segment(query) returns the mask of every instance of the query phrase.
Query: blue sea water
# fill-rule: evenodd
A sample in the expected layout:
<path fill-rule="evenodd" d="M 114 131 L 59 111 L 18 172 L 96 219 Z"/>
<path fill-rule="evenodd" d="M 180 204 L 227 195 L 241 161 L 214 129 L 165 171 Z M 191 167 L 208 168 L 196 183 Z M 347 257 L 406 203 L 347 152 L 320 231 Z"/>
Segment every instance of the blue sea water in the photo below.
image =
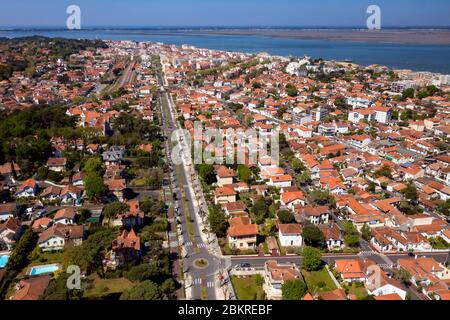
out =
<path fill-rule="evenodd" d="M 63 30 L 0 30 L 0 37 L 20 37 L 38 35 L 50 37 L 57 37 L 114 40 L 149 41 L 166 43 L 179 45 L 188 44 L 203 48 L 232 51 L 239 51 L 252 53 L 267 52 L 274 55 L 291 56 L 299 56 L 308 55 L 314 58 L 321 58 L 331 60 L 349 60 L 362 65 L 378 64 L 388 66 L 392 68 L 410 69 L 418 71 L 427 71 L 450 74 L 450 45 L 411 45 L 344 41 L 326 40 L 309 40 L 249 35 L 216 35 L 183 33 L 166 30 L 113 29 L 88 30 L 75 31 Z"/>

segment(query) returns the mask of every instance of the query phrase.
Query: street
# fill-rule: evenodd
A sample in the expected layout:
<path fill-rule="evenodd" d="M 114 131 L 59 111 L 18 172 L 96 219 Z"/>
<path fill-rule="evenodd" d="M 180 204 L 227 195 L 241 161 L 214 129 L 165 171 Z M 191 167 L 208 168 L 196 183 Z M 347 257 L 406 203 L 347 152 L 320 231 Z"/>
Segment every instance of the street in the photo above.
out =
<path fill-rule="evenodd" d="M 177 204 L 176 206 L 181 227 L 181 244 L 184 248 L 185 254 L 183 258 L 183 271 L 190 276 L 185 281 L 185 288 L 192 291 L 191 299 L 201 299 L 216 300 L 216 286 L 218 282 L 217 278 L 220 270 L 225 267 L 225 262 L 220 258 L 209 252 L 209 244 L 203 242 L 200 227 L 201 223 L 197 218 L 196 208 L 194 202 L 196 198 L 192 191 L 194 189 L 190 184 L 189 174 L 186 169 L 186 164 L 191 158 L 183 157 L 183 165 L 174 165 L 171 159 L 168 159 L 173 178 L 173 189 L 177 196 Z M 167 147 L 171 150 L 169 143 L 173 131 L 179 128 L 173 109 L 169 100 L 168 94 L 165 90 L 160 93 L 160 101 L 162 109 L 163 125 L 164 133 L 166 137 Z M 185 145 L 182 150 L 187 150 Z M 191 226 L 188 226 L 188 220 Z"/>

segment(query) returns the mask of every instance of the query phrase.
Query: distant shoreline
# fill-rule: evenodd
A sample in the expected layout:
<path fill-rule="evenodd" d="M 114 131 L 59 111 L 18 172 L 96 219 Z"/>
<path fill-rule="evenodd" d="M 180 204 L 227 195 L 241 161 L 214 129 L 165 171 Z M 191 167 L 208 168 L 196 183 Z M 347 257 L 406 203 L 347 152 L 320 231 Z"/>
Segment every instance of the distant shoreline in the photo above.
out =
<path fill-rule="evenodd" d="M 277 38 L 312 40 L 325 40 L 358 42 L 379 43 L 421 45 L 450 45 L 450 28 L 437 27 L 435 28 L 430 27 L 426 28 L 415 27 L 403 28 L 388 28 L 380 30 L 371 31 L 366 29 L 353 27 L 344 28 L 332 27 L 310 27 L 306 28 L 274 27 L 166 27 L 159 27 L 147 28 L 131 27 L 127 28 L 115 27 L 92 27 L 72 32 L 96 32 L 101 31 L 112 34 L 119 33 L 126 31 L 131 34 L 140 35 L 201 35 L 246 36 L 261 36 Z M 67 29 L 61 28 L 16 28 L 0 27 L 0 37 L 2 32 L 27 31 L 25 32 L 40 31 L 67 31 Z"/>
<path fill-rule="evenodd" d="M 450 30 L 446 29 L 394 29 L 375 31 L 360 29 L 305 29 L 301 30 L 287 29 L 254 29 L 248 30 L 238 29 L 206 30 L 198 31 L 182 31 L 186 34 L 229 35 L 252 36 L 265 36 L 277 38 L 302 39 L 305 40 L 325 40 L 380 43 L 401 44 L 432 45 L 450 45 Z"/>

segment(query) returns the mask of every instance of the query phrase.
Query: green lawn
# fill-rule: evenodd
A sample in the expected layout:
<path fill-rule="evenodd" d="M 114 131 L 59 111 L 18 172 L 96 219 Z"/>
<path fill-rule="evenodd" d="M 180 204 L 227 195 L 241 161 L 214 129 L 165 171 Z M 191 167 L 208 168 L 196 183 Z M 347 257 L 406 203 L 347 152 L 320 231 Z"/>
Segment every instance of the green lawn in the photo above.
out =
<path fill-rule="evenodd" d="M 309 292 L 313 293 L 320 292 L 325 292 L 334 290 L 337 288 L 334 282 L 325 268 L 318 271 L 309 272 L 304 270 L 301 271 L 305 279 Z"/>
<path fill-rule="evenodd" d="M 357 298 L 359 300 L 366 297 L 368 294 L 367 290 L 363 287 L 365 286 L 352 285 L 348 285 L 350 286 L 347 286 L 348 290 L 348 294 L 354 294 Z"/>
<path fill-rule="evenodd" d="M 103 296 L 116 293 L 120 293 L 127 289 L 131 288 L 133 285 L 133 283 L 127 279 L 123 278 L 107 279 L 102 279 L 95 275 L 91 275 L 88 279 L 93 280 L 92 287 L 84 292 L 84 296 L 87 298 L 100 298 Z"/>
<path fill-rule="evenodd" d="M 241 277 L 235 276 L 231 276 L 231 280 L 235 291 L 236 296 L 238 300 L 265 300 L 265 294 L 262 288 L 262 277 L 259 275 L 252 275 L 250 276 Z"/>
<path fill-rule="evenodd" d="M 445 249 L 450 248 L 450 244 L 445 241 L 442 237 L 435 237 L 437 238 L 432 238 L 428 239 L 428 240 L 434 249 Z"/>
<path fill-rule="evenodd" d="M 50 264 L 57 263 L 63 263 L 64 261 L 64 252 L 60 251 L 39 252 L 39 250 L 35 249 L 32 254 L 31 256 L 31 260 L 29 266 L 33 266 Z"/>

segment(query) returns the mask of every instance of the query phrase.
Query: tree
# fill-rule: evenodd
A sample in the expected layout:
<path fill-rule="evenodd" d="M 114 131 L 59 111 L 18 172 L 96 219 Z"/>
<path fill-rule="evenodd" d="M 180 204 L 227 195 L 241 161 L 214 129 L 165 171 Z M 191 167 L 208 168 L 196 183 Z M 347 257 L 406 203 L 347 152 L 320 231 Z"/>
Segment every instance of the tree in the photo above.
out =
<path fill-rule="evenodd" d="M 251 211 L 255 216 L 255 222 L 258 224 L 262 224 L 267 217 L 269 212 L 269 208 L 264 198 L 259 198 L 254 204 L 251 209 Z"/>
<path fill-rule="evenodd" d="M 100 156 L 93 156 L 95 157 L 91 157 L 84 163 L 83 170 L 86 174 L 95 174 L 101 176 L 103 176 L 106 168 Z"/>
<path fill-rule="evenodd" d="M 319 250 L 315 248 L 307 246 L 303 250 L 302 256 L 303 256 L 302 264 L 302 268 L 306 270 L 307 271 L 316 271 L 320 269 L 322 265 L 321 255 Z"/>
<path fill-rule="evenodd" d="M 307 170 L 305 170 L 297 177 L 300 182 L 300 183 L 305 184 L 310 184 L 312 182 L 312 178 L 310 172 Z"/>
<path fill-rule="evenodd" d="M 352 247 L 356 247 L 359 246 L 359 237 L 357 229 L 351 221 L 345 221 L 342 226 L 345 235 L 344 238 L 344 243 L 348 246 Z"/>
<path fill-rule="evenodd" d="M 213 232 L 214 233 L 219 237 L 224 237 L 226 234 L 228 226 L 228 222 L 226 217 L 224 213 L 220 207 L 216 205 L 214 205 L 209 208 L 209 217 L 208 217 L 212 233 Z"/>
<path fill-rule="evenodd" d="M 392 171 L 390 166 L 384 165 L 382 168 L 375 172 L 375 176 L 378 178 L 383 176 L 388 178 L 391 179 L 392 179 Z"/>
<path fill-rule="evenodd" d="M 306 168 L 305 166 L 299 159 L 295 158 L 291 161 L 291 164 L 293 169 L 296 173 L 300 173 L 306 170 Z"/>
<path fill-rule="evenodd" d="M 282 285 L 282 300 L 301 300 L 304 296 L 307 291 L 307 288 L 306 283 L 299 279 L 294 279 L 296 280 L 291 280 L 285 281 Z"/>
<path fill-rule="evenodd" d="M 5 268 L 5 275 L 4 279 L 0 283 L 0 300 L 2 299 L 12 281 L 16 278 L 17 274 L 28 264 L 30 254 L 33 250 L 36 245 L 37 239 L 37 235 L 33 232 L 31 228 L 28 228 L 21 237 L 16 244 L 13 249 L 7 264 Z"/>
<path fill-rule="evenodd" d="M 250 180 L 252 176 L 253 175 L 251 170 L 245 165 L 238 165 L 237 171 L 239 180 L 243 182 L 249 183 Z"/>
<path fill-rule="evenodd" d="M 16 147 L 16 153 L 17 159 L 22 160 L 29 160 L 35 162 L 43 163 L 47 160 L 50 155 L 51 157 L 51 151 L 52 151 L 50 142 L 44 139 L 33 136 L 26 136 Z"/>
<path fill-rule="evenodd" d="M 28 259 L 28 254 L 33 250 L 36 245 L 37 238 L 36 234 L 29 227 L 20 238 L 20 239 L 16 244 L 11 254 L 4 272 L 15 271 L 19 272 L 26 264 Z"/>
<path fill-rule="evenodd" d="M 138 284 L 131 288 L 124 291 L 120 297 L 120 300 L 161 300 L 162 296 L 159 287 L 153 282 L 148 280 Z"/>
<path fill-rule="evenodd" d="M 302 234 L 306 245 L 314 247 L 323 247 L 325 244 L 325 238 L 321 230 L 316 226 L 312 224 L 308 224 L 304 226 Z"/>
<path fill-rule="evenodd" d="M 407 199 L 414 200 L 412 199 L 417 199 L 418 195 L 417 189 L 413 182 L 409 182 L 406 187 L 399 192 L 402 193 Z"/>
<path fill-rule="evenodd" d="M 77 290 L 68 289 L 67 282 L 70 274 L 63 272 L 57 276 L 52 280 L 42 296 L 40 298 L 43 300 L 49 300 L 53 301 L 57 300 L 61 301 L 76 300 L 81 300 L 83 293 L 83 289 Z"/>
<path fill-rule="evenodd" d="M 288 224 L 293 223 L 295 222 L 295 218 L 293 213 L 289 210 L 281 210 L 277 213 L 279 221 L 283 224 Z"/>
<path fill-rule="evenodd" d="M 170 295 L 174 293 L 176 290 L 176 285 L 175 281 L 171 278 L 169 279 L 167 279 L 162 283 L 160 288 L 162 293 L 166 295 Z"/>
<path fill-rule="evenodd" d="M 365 223 L 361 230 L 362 237 L 367 241 L 369 241 L 371 238 L 371 231 L 370 227 L 366 224 Z"/>
<path fill-rule="evenodd" d="M 402 94 L 403 99 L 412 98 L 414 98 L 415 90 L 416 89 L 410 88 L 406 89 L 405 89 Z"/>
<path fill-rule="evenodd" d="M 296 87 L 292 84 L 287 84 L 286 86 L 286 90 L 287 94 L 291 97 L 294 97 L 298 95 L 298 91 Z"/>
<path fill-rule="evenodd" d="M 446 200 L 448 201 L 442 202 L 437 206 L 436 210 L 442 214 L 448 216 L 450 215 L 450 199 Z"/>
<path fill-rule="evenodd" d="M 102 196 L 107 192 L 107 188 L 104 184 L 103 180 L 99 175 L 95 174 L 88 174 L 85 180 L 85 193 L 89 200 L 97 199 Z"/>
<path fill-rule="evenodd" d="M 355 234 L 349 234 L 344 236 L 344 242 L 346 246 L 351 247 L 358 247 L 359 245 L 359 236 Z"/>
<path fill-rule="evenodd" d="M 203 180 L 203 181 L 209 185 L 214 184 L 212 183 L 216 182 L 216 178 L 213 165 L 207 164 L 200 164 L 198 167 L 199 175 Z"/>
<path fill-rule="evenodd" d="M 154 218 L 155 218 L 162 215 L 166 212 L 166 205 L 161 201 L 157 201 L 153 199 L 149 198 L 145 198 L 139 202 L 139 208 L 146 216 L 150 216 Z"/>
<path fill-rule="evenodd" d="M 132 281 L 141 282 L 146 280 L 150 280 L 156 283 L 161 283 L 170 276 L 169 263 L 167 259 L 160 259 L 147 263 L 140 264 L 131 268 L 130 270 L 124 273 L 124 277 Z"/>
<path fill-rule="evenodd" d="M 411 275 L 408 271 L 402 268 L 399 268 L 395 273 L 395 277 L 406 285 L 410 284 L 412 276 Z"/>
<path fill-rule="evenodd" d="M 314 189 L 311 193 L 311 197 L 314 202 L 321 205 L 324 205 L 328 203 L 330 204 L 334 202 L 334 199 L 330 193 L 329 190 Z"/>
<path fill-rule="evenodd" d="M 129 205 L 124 203 L 118 202 L 112 202 L 114 203 L 107 204 L 103 209 L 103 214 L 105 218 L 109 219 L 113 218 L 119 214 L 124 213 L 130 210 L 130 209 Z"/>
<path fill-rule="evenodd" d="M 100 228 L 93 233 L 83 242 L 81 246 L 74 247 L 68 250 L 67 264 L 77 265 L 88 274 L 97 271 L 103 276 L 103 261 L 106 251 L 110 247 L 112 242 L 117 236 L 117 231 L 112 228 Z"/>
<path fill-rule="evenodd" d="M 357 229 L 356 228 L 352 222 L 347 220 L 348 221 L 344 221 L 342 225 L 342 228 L 345 234 L 355 234 L 357 233 Z"/>

